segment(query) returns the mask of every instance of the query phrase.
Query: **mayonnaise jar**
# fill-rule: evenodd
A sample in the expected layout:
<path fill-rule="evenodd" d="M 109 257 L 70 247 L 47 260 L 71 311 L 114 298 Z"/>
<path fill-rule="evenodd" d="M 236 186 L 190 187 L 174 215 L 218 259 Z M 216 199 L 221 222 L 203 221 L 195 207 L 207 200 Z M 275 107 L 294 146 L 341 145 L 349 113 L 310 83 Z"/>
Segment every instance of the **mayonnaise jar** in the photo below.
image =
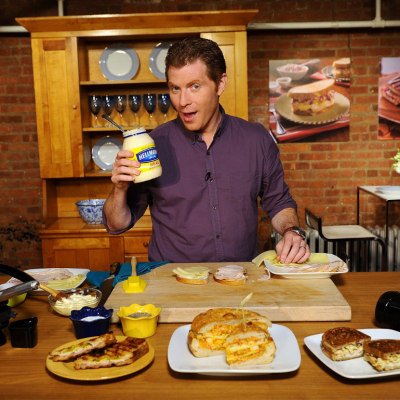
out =
<path fill-rule="evenodd" d="M 138 176 L 135 176 L 135 183 L 138 183 L 146 181 L 159 177 L 162 173 L 162 169 L 155 145 L 154 140 L 147 133 L 144 127 L 140 127 L 140 128 L 129 130 L 123 133 L 124 140 L 122 149 L 134 152 L 134 157 L 128 159 L 135 160 L 141 163 L 141 167 L 137 168 L 142 173 Z"/>

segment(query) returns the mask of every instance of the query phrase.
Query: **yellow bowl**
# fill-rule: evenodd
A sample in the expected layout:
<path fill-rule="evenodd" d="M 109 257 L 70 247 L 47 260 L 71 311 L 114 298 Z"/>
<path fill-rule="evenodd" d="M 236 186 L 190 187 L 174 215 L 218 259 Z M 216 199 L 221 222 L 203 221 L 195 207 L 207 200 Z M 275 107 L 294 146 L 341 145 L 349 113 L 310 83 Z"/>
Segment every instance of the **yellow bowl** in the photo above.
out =
<path fill-rule="evenodd" d="M 133 304 L 128 307 L 121 307 L 117 314 L 120 317 L 124 334 L 126 336 L 138 338 L 144 338 L 152 336 L 156 333 L 158 316 L 161 312 L 161 308 L 157 308 L 152 304 L 148 304 L 143 306 L 138 304 Z M 130 318 L 129 315 L 139 312 L 152 314 L 152 316 L 150 317 Z"/>

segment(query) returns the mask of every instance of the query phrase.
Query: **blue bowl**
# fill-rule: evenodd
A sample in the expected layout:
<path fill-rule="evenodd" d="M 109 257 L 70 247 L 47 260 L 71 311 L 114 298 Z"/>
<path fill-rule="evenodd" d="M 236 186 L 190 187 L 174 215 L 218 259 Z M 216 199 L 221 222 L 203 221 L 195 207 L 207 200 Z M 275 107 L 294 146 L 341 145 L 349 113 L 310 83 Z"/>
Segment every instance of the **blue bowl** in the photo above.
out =
<path fill-rule="evenodd" d="M 75 330 L 75 334 L 77 339 L 94 336 L 99 336 L 108 333 L 111 316 L 113 315 L 113 309 L 106 310 L 104 306 L 101 306 L 93 308 L 89 307 L 84 307 L 80 310 L 72 310 L 70 318 L 73 323 Z M 101 318 L 93 319 L 97 317 Z"/>
<path fill-rule="evenodd" d="M 103 206 L 106 200 L 104 199 L 90 199 L 88 200 L 84 200 L 76 202 L 77 207 L 80 215 L 85 222 L 89 224 L 102 224 L 102 214 Z"/>

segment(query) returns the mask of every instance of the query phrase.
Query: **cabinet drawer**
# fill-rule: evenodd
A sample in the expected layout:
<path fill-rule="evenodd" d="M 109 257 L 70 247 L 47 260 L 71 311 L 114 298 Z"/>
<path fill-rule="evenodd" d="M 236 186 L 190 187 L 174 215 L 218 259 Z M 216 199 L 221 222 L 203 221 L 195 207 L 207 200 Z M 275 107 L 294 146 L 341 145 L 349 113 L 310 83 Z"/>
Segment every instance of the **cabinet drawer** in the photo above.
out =
<path fill-rule="evenodd" d="M 125 237 L 124 240 L 124 247 L 125 253 L 133 253 L 131 254 L 140 253 L 145 253 L 147 254 L 149 244 L 151 236 L 140 236 L 136 237 Z"/>

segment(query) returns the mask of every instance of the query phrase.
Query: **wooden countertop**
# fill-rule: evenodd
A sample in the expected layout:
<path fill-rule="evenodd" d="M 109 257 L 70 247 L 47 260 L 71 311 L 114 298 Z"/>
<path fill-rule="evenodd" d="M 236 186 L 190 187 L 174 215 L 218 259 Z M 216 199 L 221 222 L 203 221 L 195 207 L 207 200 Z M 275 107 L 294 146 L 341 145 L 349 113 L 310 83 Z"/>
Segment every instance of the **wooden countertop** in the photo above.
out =
<path fill-rule="evenodd" d="M 304 338 L 310 335 L 321 333 L 340 324 L 356 328 L 378 328 L 374 318 L 375 307 L 379 298 L 385 291 L 400 289 L 400 274 L 396 272 L 378 272 L 374 273 L 349 273 L 332 279 L 352 308 L 352 322 L 302 322 L 280 323 L 293 331 L 299 343 L 301 354 L 301 364 L 298 370 L 290 373 L 230 378 L 176 373 L 169 368 L 167 358 L 168 345 L 172 334 L 181 324 L 159 324 L 156 335 L 147 340 L 155 348 L 155 361 L 143 370 L 128 376 L 110 381 L 95 382 L 73 381 L 58 377 L 46 370 L 45 363 L 48 352 L 61 345 L 75 339 L 72 323 L 67 317 L 60 316 L 52 311 L 45 296 L 31 296 L 23 303 L 14 309 L 18 314 L 18 319 L 34 316 L 38 316 L 38 345 L 32 349 L 22 349 L 12 348 L 9 340 L 4 346 L 0 347 L 0 389 L 1 397 L 8 400 L 25 398 L 40 399 L 57 398 L 58 400 L 75 398 L 140 399 L 240 399 L 247 398 L 256 399 L 267 398 L 278 399 L 299 398 L 316 399 L 373 398 L 398 399 L 398 390 L 400 377 L 362 380 L 346 379 L 336 374 L 314 357 L 304 344 Z M 113 331 L 118 335 L 122 334 L 121 325 L 112 325 Z M 0 277 L 0 281 L 4 282 L 6 277 Z"/>

